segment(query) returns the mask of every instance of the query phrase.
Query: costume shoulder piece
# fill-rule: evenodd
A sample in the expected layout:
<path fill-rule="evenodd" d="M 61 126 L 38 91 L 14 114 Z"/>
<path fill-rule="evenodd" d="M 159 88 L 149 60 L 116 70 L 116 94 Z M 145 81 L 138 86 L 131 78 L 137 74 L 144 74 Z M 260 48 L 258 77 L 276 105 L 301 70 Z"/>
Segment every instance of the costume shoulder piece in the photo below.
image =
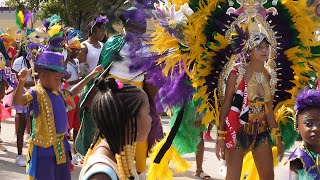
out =
<path fill-rule="evenodd" d="M 291 155 L 286 162 L 286 163 L 299 159 L 303 165 L 303 170 L 304 172 L 314 176 L 317 178 L 320 178 L 320 172 L 317 167 L 320 164 L 317 164 L 317 160 L 312 157 L 312 154 L 309 153 L 311 152 L 302 146 L 297 148 L 296 148 L 294 152 Z M 299 173 L 299 178 L 300 176 L 300 171 Z"/>
<path fill-rule="evenodd" d="M 106 43 L 103 47 L 100 55 L 98 64 L 101 64 L 104 68 L 108 66 L 114 58 L 114 57 L 123 47 L 125 43 L 124 36 L 122 35 L 115 35 L 117 36 L 112 36 Z"/>
<path fill-rule="evenodd" d="M 236 90 L 240 83 L 246 72 L 245 67 L 245 63 L 239 62 L 239 54 L 237 55 L 233 55 L 227 64 L 226 64 L 221 72 L 220 77 L 218 82 L 218 86 L 219 100 L 220 104 L 222 105 L 225 95 L 226 86 L 227 80 L 231 72 L 234 70 L 236 71 L 237 77 L 236 86 L 235 84 L 234 90 Z"/>

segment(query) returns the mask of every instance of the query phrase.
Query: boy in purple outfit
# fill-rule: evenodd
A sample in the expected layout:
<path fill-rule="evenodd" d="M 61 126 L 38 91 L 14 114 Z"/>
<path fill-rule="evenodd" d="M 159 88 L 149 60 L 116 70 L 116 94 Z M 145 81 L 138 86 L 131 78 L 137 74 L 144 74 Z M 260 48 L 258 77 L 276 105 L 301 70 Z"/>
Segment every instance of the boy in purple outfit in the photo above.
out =
<path fill-rule="evenodd" d="M 42 52 L 34 63 L 36 71 L 38 72 L 40 81 L 37 85 L 31 88 L 27 93 L 23 94 L 24 83 L 29 76 L 31 70 L 23 69 L 19 72 L 19 83 L 14 98 L 14 103 L 23 106 L 30 104 L 30 109 L 34 111 L 32 123 L 32 129 L 31 140 L 28 152 L 28 163 L 27 170 L 29 175 L 29 179 L 46 180 L 53 180 L 58 179 L 63 180 L 67 180 L 71 179 L 70 172 L 70 146 L 66 138 L 66 134 L 68 119 L 66 109 L 66 100 L 79 93 L 90 80 L 103 71 L 101 66 L 96 67 L 89 75 L 71 89 L 71 92 L 64 90 L 60 90 L 61 79 L 67 72 L 64 65 L 63 54 L 49 51 Z"/>

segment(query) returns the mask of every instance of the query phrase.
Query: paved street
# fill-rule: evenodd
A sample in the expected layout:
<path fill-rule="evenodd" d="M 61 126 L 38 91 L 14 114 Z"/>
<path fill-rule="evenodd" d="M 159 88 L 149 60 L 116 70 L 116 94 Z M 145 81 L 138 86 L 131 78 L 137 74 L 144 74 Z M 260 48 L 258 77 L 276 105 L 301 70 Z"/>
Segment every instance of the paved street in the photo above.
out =
<path fill-rule="evenodd" d="M 9 150 L 6 152 L 0 152 L 0 179 L 2 180 L 23 179 L 27 178 L 24 167 L 18 167 L 15 163 L 15 157 L 17 152 L 16 147 L 16 143 L 13 142 L 14 138 L 14 119 L 10 118 L 1 124 L 2 128 L 1 137 L 4 141 L 3 145 Z M 208 174 L 215 179 L 224 179 L 220 176 L 219 171 L 220 164 L 214 154 L 215 148 L 215 142 L 205 142 L 205 153 L 203 167 L 204 171 Z M 192 163 L 192 168 L 185 173 L 180 175 L 176 175 L 174 179 L 184 180 L 189 179 L 199 179 L 194 176 L 196 167 L 195 156 L 194 154 L 189 154 L 184 157 Z M 288 179 L 288 165 L 283 167 L 283 162 L 275 169 L 275 175 L 277 180 L 283 180 Z M 72 173 L 72 179 L 74 180 L 78 179 L 78 175 L 80 171 L 80 167 L 76 167 L 74 173 Z M 163 123 L 165 131 L 168 131 L 168 118 L 163 118 Z M 287 151 L 284 159 L 287 159 L 292 149 L 288 153 Z M 27 152 L 27 148 L 28 147 L 24 146 L 23 152 L 24 154 Z M 295 147 L 299 145 L 299 141 L 295 145 Z M 215 134 L 213 129 L 212 134 Z"/>

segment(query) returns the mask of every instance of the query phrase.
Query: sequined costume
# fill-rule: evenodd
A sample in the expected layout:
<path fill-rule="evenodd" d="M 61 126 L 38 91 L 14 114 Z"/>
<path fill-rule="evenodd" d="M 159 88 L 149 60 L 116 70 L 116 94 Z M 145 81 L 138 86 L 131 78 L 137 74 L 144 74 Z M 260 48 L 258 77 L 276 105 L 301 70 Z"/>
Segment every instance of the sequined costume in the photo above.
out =
<path fill-rule="evenodd" d="M 289 158 L 286 163 L 291 162 L 296 160 L 300 160 L 303 165 L 303 171 L 299 171 L 299 179 L 304 179 L 305 174 L 307 174 L 309 178 L 310 177 L 311 177 L 315 179 L 320 179 L 320 170 L 319 157 L 320 155 L 313 152 L 306 148 L 305 146 L 301 145 L 300 147 L 296 148 Z"/>
<path fill-rule="evenodd" d="M 27 164 L 28 162 L 27 170 L 29 175 L 29 179 L 40 179 L 49 177 L 46 171 L 42 171 L 43 167 L 39 164 L 46 164 L 46 169 L 47 168 L 62 169 L 68 171 L 70 170 L 70 160 L 69 156 L 70 146 L 66 138 L 67 123 L 68 123 L 66 108 L 65 103 L 66 100 L 71 94 L 67 91 L 54 92 L 44 88 L 39 84 L 23 95 L 30 104 L 30 109 L 33 109 L 32 129 L 30 145 L 28 151 Z M 70 173 L 67 173 L 64 179 L 70 179 Z M 54 178 L 59 174 L 55 173 L 50 177 Z M 59 176 L 60 179 L 63 176 Z"/>
<path fill-rule="evenodd" d="M 266 103 L 271 100 L 271 90 L 270 85 L 264 74 L 254 72 L 254 73 L 250 79 L 247 83 L 248 93 L 248 104 L 249 112 L 248 121 L 238 130 L 237 135 L 237 142 L 236 147 L 241 148 L 247 151 L 252 149 L 252 148 L 256 147 L 261 143 L 267 142 L 271 142 L 269 128 L 267 123 L 266 114 L 268 110 L 266 107 Z M 263 90 L 263 95 L 258 94 L 258 86 L 261 86 Z"/>

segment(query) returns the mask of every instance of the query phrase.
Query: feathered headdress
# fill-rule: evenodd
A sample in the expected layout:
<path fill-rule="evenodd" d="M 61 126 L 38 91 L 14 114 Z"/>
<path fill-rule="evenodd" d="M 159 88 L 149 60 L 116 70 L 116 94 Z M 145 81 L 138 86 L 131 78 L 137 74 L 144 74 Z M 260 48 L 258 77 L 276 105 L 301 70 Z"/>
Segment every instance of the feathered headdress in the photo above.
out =
<path fill-rule="evenodd" d="M 297 136 L 293 129 L 292 112 L 294 104 L 293 100 L 299 89 L 309 84 L 315 85 L 314 82 L 320 74 L 319 57 L 319 41 L 315 40 L 314 32 L 319 28 L 314 16 L 314 9 L 307 7 L 306 0 L 297 1 L 293 0 L 280 1 L 272 0 L 230 0 L 230 5 L 224 0 L 169 0 L 177 7 L 173 10 L 178 10 L 185 1 L 194 12 L 187 20 L 181 32 L 183 40 L 169 32 L 167 27 L 157 22 L 156 17 L 155 31 L 152 35 L 151 50 L 163 56 L 155 63 L 162 64 L 157 71 L 148 72 L 148 77 L 154 78 L 154 83 L 158 83 L 157 78 L 177 79 L 174 73 L 176 68 L 184 69 L 179 72 L 188 74 L 190 85 L 197 91 L 193 94 L 193 100 L 203 100 L 197 109 L 197 113 L 205 112 L 202 121 L 206 126 L 210 121 L 219 119 L 220 108 L 217 94 L 218 80 L 223 69 L 229 61 L 234 60 L 232 49 L 236 54 L 246 50 L 250 50 L 263 40 L 267 40 L 273 48 L 277 48 L 277 56 L 274 60 L 276 66 L 277 82 L 274 98 L 274 102 L 277 122 L 281 128 L 282 133 L 287 134 L 283 138 L 286 150 L 290 147 Z M 167 171 L 161 171 L 161 167 L 152 168 L 162 172 L 148 171 L 150 179 L 164 177 Z M 244 174 L 252 169 L 248 164 L 244 164 Z M 176 90 L 176 94 L 180 94 L 184 89 Z M 225 34 L 230 27 L 229 36 Z M 233 4 L 237 1 L 240 6 Z M 255 33 L 251 33 L 255 26 Z M 162 164 L 169 165 L 167 161 Z M 166 96 L 161 96 L 159 101 Z M 164 74 L 155 74 L 160 72 Z M 156 174 L 160 176 L 151 176 Z"/>
<path fill-rule="evenodd" d="M 29 23 L 31 19 L 33 14 L 28 10 L 26 9 L 23 13 L 22 11 L 16 12 L 16 23 L 18 27 L 20 30 L 24 30 L 24 28 L 26 28 L 28 23 Z"/>
<path fill-rule="evenodd" d="M 266 40 L 272 47 L 275 51 L 277 48 L 277 43 L 275 35 L 275 33 L 267 22 L 265 17 L 259 14 L 257 14 L 253 17 L 247 17 L 246 14 L 242 14 L 237 20 L 232 23 L 230 28 L 226 33 L 226 38 L 230 40 L 230 43 L 234 49 L 235 53 L 239 53 L 242 51 L 247 51 L 251 50 L 258 45 L 264 40 Z"/>
<path fill-rule="evenodd" d="M 65 37 L 66 47 L 76 49 L 80 49 L 86 47 L 84 46 L 80 43 L 80 41 L 82 38 L 81 36 L 82 32 L 78 30 L 70 29 L 69 29 L 67 33 L 65 30 Z"/>
<path fill-rule="evenodd" d="M 107 17 L 108 16 L 104 16 L 100 15 L 100 16 L 95 18 L 92 24 L 91 29 L 91 33 L 93 32 L 93 28 L 98 25 L 101 25 L 101 28 L 105 28 L 104 27 L 109 21 Z"/>
<path fill-rule="evenodd" d="M 61 31 L 62 27 L 62 26 L 60 23 L 61 19 L 60 16 L 59 16 L 55 14 L 49 18 L 43 20 L 43 26 L 45 29 L 50 38 L 49 39 L 49 45 L 48 49 L 54 51 L 59 51 L 63 49 L 64 45 L 63 31 Z"/>

